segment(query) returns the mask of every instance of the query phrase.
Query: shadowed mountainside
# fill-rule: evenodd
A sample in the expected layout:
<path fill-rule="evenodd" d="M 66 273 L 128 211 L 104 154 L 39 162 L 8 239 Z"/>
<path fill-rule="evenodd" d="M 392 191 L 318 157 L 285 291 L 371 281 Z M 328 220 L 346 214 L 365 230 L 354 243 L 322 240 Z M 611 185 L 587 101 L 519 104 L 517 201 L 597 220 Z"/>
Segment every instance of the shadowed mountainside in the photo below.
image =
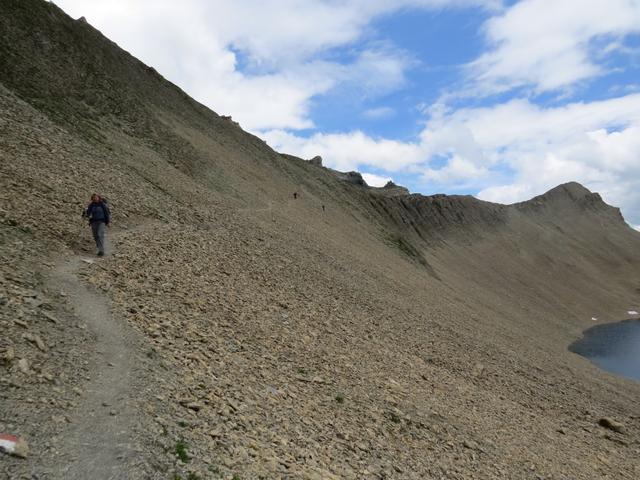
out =
<path fill-rule="evenodd" d="M 599 322 L 620 320 L 640 302 L 640 235 L 625 223 L 619 211 L 577 183 L 564 184 L 527 202 L 503 206 L 464 196 L 407 194 L 398 186 L 370 189 L 354 174 L 336 173 L 320 164 L 273 151 L 266 143 L 198 103 L 81 20 L 72 20 L 53 4 L 38 0 L 0 0 L 0 285 L 0 431 L 25 436 L 32 449 L 28 459 L 0 458 L 0 472 L 14 478 L 34 474 L 47 479 L 64 478 L 70 464 L 80 467 L 64 436 L 90 421 L 82 413 L 105 407 L 117 419 L 120 405 L 87 406 L 105 346 L 70 303 L 63 286 L 55 283 L 56 264 L 70 259 L 81 265 L 77 277 L 107 299 L 112 315 L 137 334 L 131 344 L 135 394 L 121 410 L 140 412 L 124 426 L 130 454 L 114 456 L 111 467 L 131 478 L 397 478 L 560 479 L 637 478 L 640 423 L 636 406 L 640 385 L 601 371 L 566 349 L 596 317 Z M 78 216 L 92 190 L 106 195 L 114 214 L 111 255 L 91 263 L 77 261 L 92 254 L 87 225 Z M 620 432 L 600 427 L 599 419 L 609 416 L 624 425 Z"/>

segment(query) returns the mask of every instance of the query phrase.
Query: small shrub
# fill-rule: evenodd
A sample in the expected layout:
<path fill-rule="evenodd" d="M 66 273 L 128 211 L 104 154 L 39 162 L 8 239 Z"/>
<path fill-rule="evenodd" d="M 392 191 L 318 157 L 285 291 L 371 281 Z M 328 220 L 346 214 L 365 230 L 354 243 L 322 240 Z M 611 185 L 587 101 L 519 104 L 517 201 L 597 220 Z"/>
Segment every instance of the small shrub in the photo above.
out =
<path fill-rule="evenodd" d="M 345 399 L 344 395 L 340 394 L 338 394 L 337 396 L 336 394 L 335 400 L 337 403 L 342 404 L 344 403 Z"/>
<path fill-rule="evenodd" d="M 183 463 L 187 463 L 191 460 L 187 452 L 187 447 L 186 443 L 182 440 L 179 440 L 176 444 L 175 449 L 175 453 L 178 457 Z"/>

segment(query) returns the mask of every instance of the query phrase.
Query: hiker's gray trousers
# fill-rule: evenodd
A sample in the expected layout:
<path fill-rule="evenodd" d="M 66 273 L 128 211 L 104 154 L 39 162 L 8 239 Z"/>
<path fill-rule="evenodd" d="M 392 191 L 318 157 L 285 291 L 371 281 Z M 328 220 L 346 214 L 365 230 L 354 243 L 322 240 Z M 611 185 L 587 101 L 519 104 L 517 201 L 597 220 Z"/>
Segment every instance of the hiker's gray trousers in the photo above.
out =
<path fill-rule="evenodd" d="M 93 235 L 98 251 L 99 252 L 105 254 L 105 247 L 104 249 L 105 242 L 105 222 L 95 222 L 91 223 L 91 227 Z"/>

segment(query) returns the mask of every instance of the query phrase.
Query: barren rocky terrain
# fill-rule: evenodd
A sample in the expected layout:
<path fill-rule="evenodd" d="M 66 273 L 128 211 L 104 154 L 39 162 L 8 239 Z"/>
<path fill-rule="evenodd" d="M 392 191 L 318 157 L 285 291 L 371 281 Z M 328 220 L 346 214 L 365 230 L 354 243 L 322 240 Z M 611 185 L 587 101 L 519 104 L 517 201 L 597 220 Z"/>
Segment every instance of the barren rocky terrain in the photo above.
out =
<path fill-rule="evenodd" d="M 375 190 L 360 183 L 356 174 L 339 174 L 313 162 L 274 152 L 261 140 L 199 104 L 82 21 L 69 18 L 53 4 L 38 0 L 0 0 L 0 432 L 22 436 L 31 448 L 26 458 L 0 455 L 0 477 L 14 479 L 469 479 L 635 479 L 640 477 L 640 384 L 601 371 L 566 348 L 597 318 L 599 322 L 623 320 L 627 310 L 640 307 L 640 235 L 625 223 L 618 210 L 576 183 L 565 184 L 527 202 L 509 206 L 486 203 L 467 196 L 412 196 L 397 186 Z M 107 257 L 94 258 L 89 229 L 79 215 L 93 190 L 107 197 L 114 215 Z"/>

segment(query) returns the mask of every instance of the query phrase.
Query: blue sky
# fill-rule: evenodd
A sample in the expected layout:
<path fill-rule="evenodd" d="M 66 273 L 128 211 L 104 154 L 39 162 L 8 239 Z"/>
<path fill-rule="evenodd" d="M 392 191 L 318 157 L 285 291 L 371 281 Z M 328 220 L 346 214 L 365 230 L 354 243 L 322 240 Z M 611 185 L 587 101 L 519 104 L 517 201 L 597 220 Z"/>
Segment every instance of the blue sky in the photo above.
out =
<path fill-rule="evenodd" d="M 275 149 L 307 158 L 322 154 L 326 166 L 362 172 L 369 183 L 379 185 L 390 179 L 420 193 L 468 193 L 486 200 L 509 203 L 529 198 L 563 182 L 575 180 L 602 194 L 607 202 L 620 206 L 630 225 L 640 224 L 640 0 L 394 0 L 187 0 L 183 1 L 61 0 L 55 2 L 74 17 L 83 16 L 110 38 L 220 114 L 231 114 L 244 128 L 266 139 Z"/>
<path fill-rule="evenodd" d="M 405 80 L 400 89 L 369 96 L 366 92 L 355 92 L 353 97 L 345 94 L 338 89 L 315 103 L 311 114 L 320 131 L 347 131 L 356 125 L 369 134 L 408 141 L 417 136 L 421 130 L 421 122 L 424 117 L 419 106 L 430 104 L 438 100 L 439 94 L 460 78 L 460 69 L 479 55 L 482 51 L 478 36 L 480 27 L 489 14 L 479 8 L 436 11 L 409 8 L 392 15 L 386 15 L 372 22 L 371 32 L 359 48 L 366 48 L 367 43 L 388 42 L 409 60 L 410 66 L 405 72 Z M 337 52 L 338 58 L 344 62 L 348 61 L 343 52 Z"/>

